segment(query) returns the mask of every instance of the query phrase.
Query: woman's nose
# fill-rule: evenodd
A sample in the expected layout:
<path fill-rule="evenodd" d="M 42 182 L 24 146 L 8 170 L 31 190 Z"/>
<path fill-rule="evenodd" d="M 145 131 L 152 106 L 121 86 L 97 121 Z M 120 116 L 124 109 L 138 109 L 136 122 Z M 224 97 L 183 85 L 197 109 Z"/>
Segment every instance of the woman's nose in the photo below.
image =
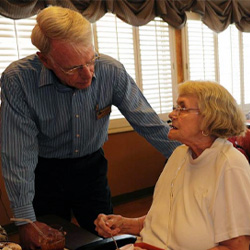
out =
<path fill-rule="evenodd" d="M 173 118 L 174 112 L 172 110 L 169 114 L 169 118 L 172 119 Z"/>

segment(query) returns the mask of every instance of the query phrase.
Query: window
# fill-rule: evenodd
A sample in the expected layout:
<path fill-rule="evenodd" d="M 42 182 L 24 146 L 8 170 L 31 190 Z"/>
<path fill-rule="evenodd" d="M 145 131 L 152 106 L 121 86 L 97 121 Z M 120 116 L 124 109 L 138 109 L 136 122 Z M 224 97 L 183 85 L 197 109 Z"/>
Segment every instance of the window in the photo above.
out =
<path fill-rule="evenodd" d="M 13 20 L 2 17 L 0 17 L 0 38 L 1 36 L 0 43 L 0 53 L 1 57 L 0 64 L 0 73 L 7 67 L 10 62 L 16 60 L 17 58 L 17 50 L 15 37 L 14 22 Z"/>
<path fill-rule="evenodd" d="M 164 121 L 168 119 L 168 114 L 171 110 L 173 105 L 173 94 L 176 85 L 173 68 L 174 60 L 174 56 L 170 51 L 175 51 L 173 47 L 173 30 L 169 28 L 168 24 L 157 18 L 146 25 L 139 27 L 134 27 L 129 25 L 117 18 L 113 14 L 109 13 L 92 25 L 95 45 L 99 52 L 112 56 L 122 62 L 128 72 L 134 79 L 144 94 L 151 105 Z M 23 57 L 36 52 L 38 50 L 31 44 L 30 37 L 31 31 L 35 24 L 35 17 L 15 21 L 4 17 L 0 17 L 0 54 L 1 58 L 0 73 L 6 68 L 9 63 Z M 116 132 L 120 131 L 131 130 L 130 126 L 116 107 L 112 107 L 110 127 L 110 132 Z"/>
<path fill-rule="evenodd" d="M 170 31 L 168 25 L 164 22 L 157 18 L 155 20 L 144 26 L 139 27 L 139 47 L 141 68 L 141 83 L 143 92 L 147 99 L 154 109 L 158 114 L 164 114 L 168 113 L 172 111 L 173 101 L 173 73 L 172 64 L 173 60 L 173 56 L 170 51 L 175 51 L 170 40 Z M 140 82 L 138 79 L 137 82 Z"/>
<path fill-rule="evenodd" d="M 138 27 L 134 27 L 127 24 L 114 16 L 113 14 L 109 13 L 94 24 L 93 28 L 95 36 L 95 46 L 99 51 L 101 53 L 107 54 L 122 62 L 128 72 L 134 79 L 155 111 L 159 114 L 162 119 L 167 119 L 167 114 L 172 110 L 173 102 L 173 94 L 175 83 L 174 73 L 172 65 L 174 61 L 174 55 L 172 55 L 170 51 L 174 51 L 173 44 L 173 30 L 169 28 L 168 24 L 157 18 L 146 25 Z M 128 124 L 118 110 L 114 106 L 112 112 L 110 128 L 121 127 L 125 128 Z"/>
<path fill-rule="evenodd" d="M 250 108 L 249 86 L 250 74 L 248 67 L 250 60 L 250 34 L 240 32 L 234 25 L 230 25 L 226 30 L 220 33 L 215 33 L 199 20 L 195 20 L 191 17 L 187 22 L 187 24 L 183 31 L 185 39 L 186 63 L 186 78 L 192 80 L 206 79 L 219 82 L 222 85 L 232 94 L 245 113 L 249 112 Z"/>
<path fill-rule="evenodd" d="M 249 104 L 250 102 L 250 94 L 249 96 L 250 90 L 250 72 L 249 68 L 250 62 L 250 33 L 243 33 L 242 36 L 242 47 L 243 67 L 243 72 L 244 92 L 244 99 L 243 99 L 246 104 Z M 250 109 L 250 108 L 248 108 L 248 112 Z"/>
<path fill-rule="evenodd" d="M 19 20 L 14 20 L 10 19 L 0 16 L 0 71 L 0 75 L 7 66 L 12 62 L 23 57 L 24 57 L 37 51 L 31 43 L 30 38 L 30 34 L 35 22 L 35 17 Z"/>
<path fill-rule="evenodd" d="M 207 27 L 200 21 L 188 20 L 187 25 L 185 37 L 187 38 L 188 47 L 187 51 L 190 52 L 187 54 L 188 58 L 188 69 L 189 77 L 187 78 L 194 79 L 203 79 L 214 80 L 216 79 L 215 60 L 215 54 L 214 35 L 212 30 Z"/>

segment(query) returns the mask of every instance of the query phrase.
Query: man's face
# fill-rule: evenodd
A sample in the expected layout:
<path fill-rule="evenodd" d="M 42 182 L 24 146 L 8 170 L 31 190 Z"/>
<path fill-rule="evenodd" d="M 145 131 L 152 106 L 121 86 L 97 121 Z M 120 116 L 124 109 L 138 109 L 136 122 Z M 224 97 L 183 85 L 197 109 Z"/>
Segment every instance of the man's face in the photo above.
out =
<path fill-rule="evenodd" d="M 66 42 L 59 41 L 54 39 L 51 43 L 51 49 L 47 58 L 47 67 L 51 69 L 61 81 L 64 84 L 74 88 L 80 89 L 84 89 L 90 86 L 91 84 L 94 73 L 94 69 L 95 53 L 92 46 L 88 47 L 88 48 L 77 45 L 73 46 L 73 45 Z"/>

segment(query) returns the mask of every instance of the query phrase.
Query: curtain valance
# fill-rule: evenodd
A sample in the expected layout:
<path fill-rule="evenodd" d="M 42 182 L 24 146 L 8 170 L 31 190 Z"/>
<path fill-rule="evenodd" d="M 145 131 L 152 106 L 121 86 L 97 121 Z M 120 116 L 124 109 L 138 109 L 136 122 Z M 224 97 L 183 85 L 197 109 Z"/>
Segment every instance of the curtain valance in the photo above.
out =
<path fill-rule="evenodd" d="M 77 10 L 91 22 L 94 22 L 98 20 L 108 12 L 110 12 L 114 14 L 125 22 L 134 26 L 139 26 L 144 25 L 155 18 L 156 16 L 161 18 L 170 25 L 178 29 L 182 28 L 185 25 L 187 17 L 185 12 L 191 11 L 200 14 L 202 20 L 208 27 L 216 32 L 220 32 L 226 29 L 230 23 L 234 23 L 238 29 L 244 32 L 250 32 L 250 0 L 0 0 L 0 15 L 13 19 L 17 19 L 26 18 L 35 15 L 39 10 L 51 5 L 56 5 Z"/>

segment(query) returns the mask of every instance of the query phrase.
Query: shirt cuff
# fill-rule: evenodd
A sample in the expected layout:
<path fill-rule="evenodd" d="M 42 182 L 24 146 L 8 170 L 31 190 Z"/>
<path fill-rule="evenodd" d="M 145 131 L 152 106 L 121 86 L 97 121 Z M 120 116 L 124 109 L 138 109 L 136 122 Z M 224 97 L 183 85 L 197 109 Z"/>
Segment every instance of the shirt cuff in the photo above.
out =
<path fill-rule="evenodd" d="M 20 207 L 12 208 L 14 216 L 16 217 L 14 218 L 19 218 L 28 219 L 32 221 L 36 221 L 36 218 L 34 210 L 33 205 L 28 205 Z M 20 221 L 14 223 L 16 224 L 14 225 L 19 226 L 25 224 L 27 224 L 27 222 L 23 221 L 25 222 L 18 222 Z"/>

